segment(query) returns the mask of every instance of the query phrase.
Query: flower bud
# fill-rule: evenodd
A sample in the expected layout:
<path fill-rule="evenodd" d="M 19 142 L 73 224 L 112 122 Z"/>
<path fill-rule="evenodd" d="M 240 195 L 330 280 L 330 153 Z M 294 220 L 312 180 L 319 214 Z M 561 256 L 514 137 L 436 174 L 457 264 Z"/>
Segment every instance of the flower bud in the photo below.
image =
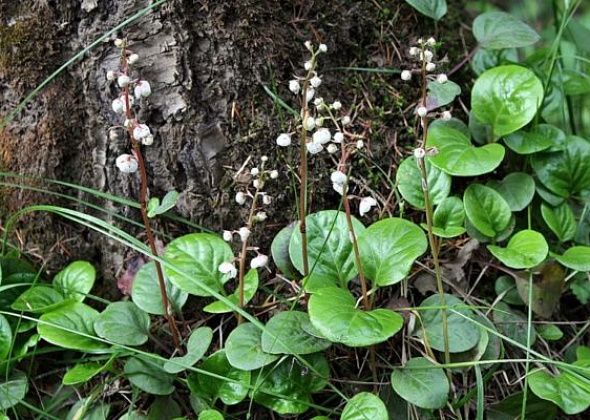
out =
<path fill-rule="evenodd" d="M 119 87 L 124 88 L 129 85 L 130 81 L 131 81 L 130 77 L 124 74 L 118 76 L 117 81 Z"/>
<path fill-rule="evenodd" d="M 364 141 L 362 140 L 358 140 L 356 143 L 356 148 L 360 150 L 360 149 L 364 148 Z"/>
<path fill-rule="evenodd" d="M 151 132 L 148 126 L 144 124 L 138 124 L 133 130 L 133 135 L 135 139 L 140 140 L 141 140 L 151 135 Z"/>
<path fill-rule="evenodd" d="M 246 242 L 249 237 L 251 232 L 249 228 L 247 227 L 241 227 L 238 231 L 238 233 L 242 242 Z"/>
<path fill-rule="evenodd" d="M 290 80 L 289 83 L 289 89 L 293 94 L 297 95 L 300 91 L 300 85 L 298 81 L 299 80 Z"/>
<path fill-rule="evenodd" d="M 425 117 L 426 116 L 428 112 L 427 108 L 423 106 L 419 106 L 416 110 L 417 114 L 421 117 Z"/>
<path fill-rule="evenodd" d="M 415 56 L 419 53 L 419 49 L 416 47 L 411 47 L 409 50 L 409 55 L 411 56 Z"/>
<path fill-rule="evenodd" d="M 432 37 L 430 37 L 426 42 L 427 45 L 430 46 L 434 46 L 436 44 L 436 40 Z"/>
<path fill-rule="evenodd" d="M 258 168 L 257 167 L 253 167 L 252 169 L 251 167 L 250 174 L 253 176 L 258 176 L 260 172 Z"/>
<path fill-rule="evenodd" d="M 139 59 L 139 55 L 137 54 L 130 54 L 128 58 L 128 64 L 131 65 L 135 64 Z"/>
<path fill-rule="evenodd" d="M 341 102 L 336 100 L 336 101 L 333 102 L 332 105 L 331 105 L 334 110 L 339 110 L 343 107 L 342 106 Z"/>
<path fill-rule="evenodd" d="M 257 212 L 254 216 L 254 220 L 258 222 L 261 222 L 267 219 L 267 215 L 265 212 L 259 211 L 261 212 Z"/>
<path fill-rule="evenodd" d="M 119 48 L 123 47 L 124 43 L 124 41 L 122 39 L 118 38 L 114 40 L 114 45 Z"/>
<path fill-rule="evenodd" d="M 415 148 L 413 152 L 414 157 L 419 160 L 424 159 L 426 152 L 424 149 L 425 148 Z"/>
<path fill-rule="evenodd" d="M 106 76 L 107 80 L 111 81 L 115 80 L 117 76 L 115 71 L 109 70 L 108 72 L 107 70 Z"/>
<path fill-rule="evenodd" d="M 328 51 L 328 48 L 326 44 L 322 43 L 320 45 L 319 43 L 319 48 L 318 48 L 320 52 L 325 53 Z"/>
<path fill-rule="evenodd" d="M 125 109 L 124 103 L 118 98 L 112 101 L 112 108 L 114 112 L 120 114 L 124 113 Z"/>
<path fill-rule="evenodd" d="M 363 216 L 370 211 L 372 207 L 373 207 L 377 204 L 376 200 L 372 197 L 366 197 L 362 199 L 361 200 L 359 206 L 359 213 L 361 217 Z"/>
<path fill-rule="evenodd" d="M 290 145 L 291 143 L 291 137 L 290 135 L 286 133 L 282 133 L 277 137 L 276 142 L 277 145 L 282 147 L 286 147 Z"/>
<path fill-rule="evenodd" d="M 347 115 L 343 117 L 342 118 L 341 122 L 343 126 L 345 126 L 351 123 L 351 119 L 350 116 Z"/>
<path fill-rule="evenodd" d="M 452 117 L 452 115 L 450 111 L 444 111 L 441 116 L 442 120 L 447 121 L 451 119 Z"/>
<path fill-rule="evenodd" d="M 246 200 L 246 195 L 245 193 L 240 191 L 241 192 L 237 192 L 235 196 L 235 200 L 237 204 L 241 205 L 245 204 Z"/>
<path fill-rule="evenodd" d="M 315 89 L 312 87 L 308 87 L 307 91 L 306 92 L 306 102 L 310 102 L 313 97 L 314 97 L 315 93 Z"/>
<path fill-rule="evenodd" d="M 344 141 L 344 136 L 342 132 L 336 132 L 333 137 L 333 141 L 336 143 L 342 143 L 343 139 Z"/>
<path fill-rule="evenodd" d="M 264 195 L 262 200 L 264 205 L 270 205 L 272 201 L 272 197 L 268 195 Z"/>
<path fill-rule="evenodd" d="M 134 90 L 134 94 L 135 96 L 138 100 L 142 97 L 148 97 L 152 94 L 150 83 L 144 80 L 141 80 L 136 83 Z"/>
<path fill-rule="evenodd" d="M 218 267 L 218 271 L 222 273 L 223 274 L 227 274 L 231 278 L 233 278 L 237 276 L 237 270 L 234 264 L 230 262 L 222 262 Z"/>
<path fill-rule="evenodd" d="M 268 263 L 268 256 L 261 254 L 259 254 L 259 255 L 251 260 L 250 265 L 251 268 L 254 269 L 265 267 Z"/>
<path fill-rule="evenodd" d="M 146 146 L 150 146 L 153 144 L 154 138 L 152 134 L 149 135 L 141 139 L 141 143 Z"/>
<path fill-rule="evenodd" d="M 320 77 L 316 76 L 315 76 L 310 79 L 310 83 L 313 88 L 317 88 L 321 85 L 322 81 Z"/>
<path fill-rule="evenodd" d="M 134 156 L 127 154 L 122 154 L 116 158 L 116 162 L 115 163 L 117 167 L 121 172 L 126 173 L 133 173 L 137 171 L 138 167 L 138 163 Z"/>
<path fill-rule="evenodd" d="M 310 61 L 306 61 L 304 64 L 304 69 L 308 71 L 311 70 L 312 66 L 312 62 Z"/>
<path fill-rule="evenodd" d="M 333 154 L 337 152 L 339 147 L 332 143 L 328 145 L 326 151 L 327 149 L 328 153 Z"/>
<path fill-rule="evenodd" d="M 441 84 L 443 84 L 447 82 L 448 80 L 448 78 L 446 74 L 442 73 L 437 76 L 437 82 Z"/>
<path fill-rule="evenodd" d="M 425 67 L 426 71 L 431 72 L 435 70 L 436 68 L 436 64 L 431 62 L 428 62 Z"/>
<path fill-rule="evenodd" d="M 347 179 L 347 175 L 341 171 L 338 170 L 333 172 L 332 173 L 330 177 L 331 181 L 335 184 L 343 185 L 346 183 Z"/>
<path fill-rule="evenodd" d="M 224 241 L 229 242 L 231 242 L 233 238 L 233 235 L 231 231 L 225 230 L 223 232 L 223 237 Z"/>
<path fill-rule="evenodd" d="M 401 79 L 405 81 L 409 81 L 410 80 L 412 76 L 411 71 L 407 70 L 403 70 L 401 73 Z"/>
<path fill-rule="evenodd" d="M 323 146 L 322 144 L 310 142 L 306 144 L 307 151 L 312 155 L 318 154 L 319 153 L 323 150 Z"/>
<path fill-rule="evenodd" d="M 270 171 L 270 178 L 273 179 L 277 179 L 279 175 L 278 171 L 277 170 L 274 170 Z"/>
<path fill-rule="evenodd" d="M 316 125 L 315 120 L 313 117 L 310 116 L 306 118 L 304 122 L 304 128 L 308 131 L 310 131 L 314 129 Z"/>
<path fill-rule="evenodd" d="M 331 138 L 332 137 L 329 129 L 327 128 L 320 128 L 314 132 L 312 136 L 312 140 L 314 143 L 325 144 L 329 142 L 330 142 Z"/>

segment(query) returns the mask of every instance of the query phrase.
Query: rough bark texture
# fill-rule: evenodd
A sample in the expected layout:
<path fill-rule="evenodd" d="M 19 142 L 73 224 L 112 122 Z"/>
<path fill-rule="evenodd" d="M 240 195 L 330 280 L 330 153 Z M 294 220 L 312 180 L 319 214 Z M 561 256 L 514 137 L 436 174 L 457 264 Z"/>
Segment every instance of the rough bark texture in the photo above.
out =
<path fill-rule="evenodd" d="M 152 84 L 154 94 L 142 104 L 138 116 L 157 132 L 154 145 L 143 150 L 149 166 L 151 195 L 160 196 L 173 188 L 182 193 L 177 212 L 210 229 L 237 228 L 242 222 L 232 199 L 235 172 L 247 158 L 268 154 L 276 167 L 295 160 L 274 150 L 274 137 L 288 125 L 261 87 L 277 82 L 280 94 L 288 98 L 286 83 L 301 66 L 304 56 L 303 41 L 327 42 L 330 51 L 320 62 L 323 69 L 345 66 L 374 67 L 402 67 L 410 40 L 436 33 L 433 23 L 422 18 L 400 0 L 374 2 L 342 0 L 301 1 L 247 0 L 221 1 L 171 0 L 120 34 L 129 38 L 132 50 L 142 56 L 136 72 Z M 137 199 L 138 177 L 121 174 L 114 166 L 115 157 L 129 149 L 128 140 L 108 141 L 108 127 L 122 123 L 109 106 L 119 89 L 105 78 L 106 71 L 117 67 L 119 50 L 110 42 L 98 47 L 56 79 L 0 135 L 0 169 L 72 182 L 125 197 Z M 23 0 L 0 0 L 0 73 L 1 115 L 5 115 L 32 89 L 63 62 L 99 36 L 148 4 L 148 0 Z M 403 136 L 396 131 L 403 119 L 401 110 L 415 100 L 419 93 L 397 82 L 395 75 L 368 76 L 350 72 L 325 70 L 325 90 L 348 106 L 363 104 L 354 111 L 363 130 L 370 136 L 372 150 L 398 143 Z M 124 265 L 125 250 L 110 240 L 47 215 L 37 215 L 20 224 L 25 247 L 48 259 L 51 255 L 50 267 L 58 267 L 67 259 L 79 257 L 93 260 L 99 265 L 108 283 Z M 461 0 L 449 1 L 450 14 L 437 30 L 444 35 L 450 65 L 462 60 L 465 49 L 460 21 L 465 19 Z M 2 194 L 2 205 L 7 213 L 33 203 L 57 202 L 74 208 L 76 204 L 40 194 L 6 188 Z M 277 202 L 270 216 L 278 225 L 293 214 L 294 202 L 286 178 L 276 188 Z M 327 183 L 314 192 L 312 207 L 335 199 Z M 316 162 L 314 172 L 319 176 L 329 169 Z M 136 218 L 134 211 L 112 208 Z M 387 168 L 392 160 L 382 161 Z M 86 193 L 78 198 L 91 199 Z"/>

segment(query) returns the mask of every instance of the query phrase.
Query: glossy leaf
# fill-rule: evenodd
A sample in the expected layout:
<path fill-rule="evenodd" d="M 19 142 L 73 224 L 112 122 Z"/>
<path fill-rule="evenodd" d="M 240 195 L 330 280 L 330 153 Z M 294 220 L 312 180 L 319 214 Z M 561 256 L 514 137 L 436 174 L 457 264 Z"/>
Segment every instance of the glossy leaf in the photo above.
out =
<path fill-rule="evenodd" d="M 96 272 L 94 268 L 89 262 L 83 261 L 74 261 L 67 266 L 54 277 L 53 282 L 54 288 L 66 298 L 72 298 L 80 302 L 82 302 L 93 287 L 96 275 Z"/>
<path fill-rule="evenodd" d="M 289 245 L 295 224 L 288 225 L 279 231 L 273 240 L 271 246 L 271 252 L 274 263 L 283 274 L 290 279 L 297 279 L 299 275 L 296 268 L 292 264 L 289 254 Z"/>
<path fill-rule="evenodd" d="M 348 401 L 345 406 L 340 417 L 340 420 L 359 420 L 363 419 L 372 420 L 388 420 L 389 418 L 386 406 L 381 399 L 377 396 L 368 392 L 362 392 L 357 394 Z"/>
<path fill-rule="evenodd" d="M 473 23 L 473 33 L 476 39 L 481 46 L 488 49 L 499 49 L 525 47 L 535 43 L 541 38 L 533 29 L 512 15 L 504 12 L 494 11 L 479 14 Z"/>
<path fill-rule="evenodd" d="M 544 221 L 561 242 L 565 242 L 573 239 L 576 233 L 577 228 L 577 224 L 572 210 L 568 203 L 565 202 L 555 207 L 551 207 L 543 203 L 541 205 L 541 213 Z"/>
<path fill-rule="evenodd" d="M 475 74 L 479 75 L 491 68 L 504 64 L 508 64 L 518 62 L 518 57 L 517 50 L 513 48 L 499 50 L 480 48 L 478 48 L 472 59 L 470 61 L 471 67 Z"/>
<path fill-rule="evenodd" d="M 506 247 L 502 247 L 495 245 L 487 245 L 489 251 L 505 265 L 508 267 L 518 269 L 526 269 L 534 267 L 544 261 L 547 256 L 549 249 L 546 241 L 542 234 L 532 230 L 524 230 L 515 234 L 509 241 Z"/>
<path fill-rule="evenodd" d="M 358 347 L 367 346 L 385 341 L 399 331 L 403 325 L 403 318 L 398 314 L 388 309 L 377 309 L 367 312 L 355 308 L 356 302 L 353 296 L 346 290 L 334 287 L 327 287 L 319 290 L 310 296 L 308 308 L 311 324 L 327 339 L 336 343 L 341 343 L 351 347 Z"/>
<path fill-rule="evenodd" d="M 13 340 L 12 329 L 8 321 L 5 316 L 0 314 L 0 362 L 5 361 L 8 357 L 10 353 L 13 344 Z"/>
<path fill-rule="evenodd" d="M 164 315 L 165 313 L 162 303 L 161 293 L 159 285 L 155 263 L 154 261 L 150 261 L 142 266 L 136 274 L 132 284 L 131 297 L 134 303 L 145 312 L 156 315 Z M 188 293 L 181 290 L 171 283 L 166 275 L 164 276 L 168 299 L 173 312 L 179 313 L 188 298 Z"/>
<path fill-rule="evenodd" d="M 247 371 L 255 370 L 267 365 L 277 360 L 279 356 L 264 352 L 262 348 L 262 331 L 256 325 L 249 323 L 245 323 L 238 326 L 230 332 L 225 345 L 226 355 L 229 363 L 235 368 Z"/>
<path fill-rule="evenodd" d="M 448 197 L 435 208 L 433 219 L 433 233 L 437 236 L 444 238 L 451 238 L 463 234 L 465 231 L 463 225 L 465 218 L 465 212 L 462 200 L 458 197 Z"/>
<path fill-rule="evenodd" d="M 428 17 L 437 21 L 441 19 L 447 12 L 447 7 L 446 0 L 406 0 L 406 3 L 410 4 L 414 8 L 422 14 Z"/>
<path fill-rule="evenodd" d="M 188 293 L 199 296 L 210 296 L 208 292 L 199 285 L 203 284 L 218 292 L 223 292 L 223 285 L 230 279 L 229 274 L 223 274 L 218 270 L 220 263 L 231 261 L 234 257 L 230 246 L 222 239 L 215 235 L 204 233 L 194 233 L 179 237 L 171 242 L 166 249 L 164 256 L 177 270 L 182 271 L 184 275 L 179 274 L 171 267 L 165 267 L 166 275 L 175 286 Z"/>
<path fill-rule="evenodd" d="M 294 311 L 285 311 L 274 315 L 268 322 L 265 329 L 262 334 L 261 340 L 262 350 L 267 353 L 274 354 L 309 354 L 325 350 L 332 344 L 328 341 L 311 335 L 307 332 L 312 328 L 308 314 L 304 312 Z"/>
<path fill-rule="evenodd" d="M 160 360 L 137 356 L 129 358 L 125 364 L 124 369 L 125 377 L 135 386 L 148 394 L 159 395 L 168 395 L 173 393 L 175 389 L 173 384 L 175 376 L 168 373 L 163 370 Z"/>
<path fill-rule="evenodd" d="M 250 269 L 244 277 L 244 303 L 247 304 L 254 296 L 258 289 L 259 281 L 258 273 L 256 269 Z M 205 312 L 218 314 L 231 312 L 235 309 L 224 302 L 220 301 L 216 301 L 204 307 L 203 310 Z M 226 297 L 236 306 L 239 306 L 239 289 L 236 289 L 232 294 Z"/>
<path fill-rule="evenodd" d="M 16 405 L 25 398 L 28 388 L 27 376 L 22 372 L 16 370 L 7 380 L 5 377 L 0 385 L 0 410 L 6 410 Z"/>
<path fill-rule="evenodd" d="M 590 247 L 586 246 L 575 246 L 568 249 L 561 255 L 556 256 L 557 261 L 566 267 L 576 271 L 586 272 L 590 272 Z"/>
<path fill-rule="evenodd" d="M 399 166 L 396 175 L 396 179 L 397 187 L 403 198 L 414 207 L 421 209 L 425 209 L 424 199 L 424 195 L 422 187 L 422 175 L 415 158 L 412 156 L 403 160 Z M 426 161 L 427 181 L 430 200 L 433 205 L 437 205 L 449 195 L 451 184 L 451 177 Z"/>
<path fill-rule="evenodd" d="M 487 185 L 497 191 L 502 196 L 513 212 L 521 211 L 527 207 L 533 199 L 535 192 L 535 183 L 532 177 L 526 173 L 518 172 L 513 172 L 508 175 L 501 181 L 489 181 Z"/>
<path fill-rule="evenodd" d="M 105 365 L 101 363 L 95 362 L 90 362 L 86 363 L 80 363 L 75 365 L 71 368 L 67 370 L 62 380 L 63 385 L 74 385 L 81 384 L 85 383 L 105 369 Z"/>
<path fill-rule="evenodd" d="M 162 214 L 172 209 L 176 205 L 179 195 L 178 191 L 169 191 L 163 198 L 161 204 L 158 199 L 158 201 L 148 209 L 148 217 L 152 218 L 160 214 Z M 151 199 L 149 204 L 151 204 L 153 199 Z"/>
<path fill-rule="evenodd" d="M 64 296 L 51 287 L 43 285 L 38 285 L 28 289 L 23 293 L 12 303 L 11 308 L 18 311 L 37 313 L 43 313 L 54 309 L 64 302 Z"/>
<path fill-rule="evenodd" d="M 224 420 L 224 418 L 222 414 L 218 411 L 214 409 L 208 409 L 199 413 L 198 420 Z"/>
<path fill-rule="evenodd" d="M 106 339 L 114 343 L 131 346 L 138 346 L 144 344 L 148 339 L 150 324 L 150 319 L 148 315 L 140 309 L 134 303 L 127 301 L 120 301 L 109 304 L 94 322 L 94 328 L 98 336 Z"/>
<path fill-rule="evenodd" d="M 476 229 L 485 235 L 492 238 L 497 236 L 509 226 L 512 215 L 509 205 L 500 194 L 491 188 L 478 184 L 471 184 L 466 189 L 463 198 L 465 210 L 467 217 Z"/>
<path fill-rule="evenodd" d="M 520 130 L 508 135 L 504 139 L 504 144 L 515 152 L 522 155 L 532 154 L 552 148 L 563 148 L 566 137 L 565 133 L 557 127 L 547 124 L 534 125 L 529 131 Z"/>
<path fill-rule="evenodd" d="M 186 354 L 182 356 L 171 357 L 163 366 L 164 370 L 169 373 L 178 373 L 193 365 L 204 356 L 210 345 L 213 337 L 213 331 L 207 326 L 198 328 L 192 332 L 186 346 Z"/>
<path fill-rule="evenodd" d="M 532 120 L 541 104 L 543 99 L 543 87 L 541 82 L 531 70 L 515 65 L 506 65 L 493 68 L 480 75 L 473 86 L 471 98 L 472 112 L 480 122 L 491 125 L 494 139 L 513 133 L 527 124 Z"/>
<path fill-rule="evenodd" d="M 437 155 L 426 159 L 433 165 L 450 175 L 457 176 L 478 176 L 492 171 L 497 168 L 502 161 L 505 153 L 504 147 L 498 144 L 488 144 L 481 147 L 474 147 L 468 136 L 459 124 L 455 120 L 447 121 L 437 120 L 430 125 L 426 142 L 428 147 L 435 147 L 439 150 Z"/>
<path fill-rule="evenodd" d="M 414 357 L 408 361 L 404 367 L 394 369 L 391 375 L 391 383 L 394 390 L 405 400 L 418 407 L 426 409 L 436 409 L 444 407 L 447 401 L 450 389 L 448 380 L 442 368 L 436 366 L 428 359 L 421 357 Z"/>
<path fill-rule="evenodd" d="M 453 102 L 455 98 L 461 94 L 461 89 L 459 85 L 451 81 L 448 81 L 444 83 L 439 83 L 436 81 L 430 81 L 428 84 L 428 93 L 426 99 L 426 106 L 429 111 L 445 106 Z"/>

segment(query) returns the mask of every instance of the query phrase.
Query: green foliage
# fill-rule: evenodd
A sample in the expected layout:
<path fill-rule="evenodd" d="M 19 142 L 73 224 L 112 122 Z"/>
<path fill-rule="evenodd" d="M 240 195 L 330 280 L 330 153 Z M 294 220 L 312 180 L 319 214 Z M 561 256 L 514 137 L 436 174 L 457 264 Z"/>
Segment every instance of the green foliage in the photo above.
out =
<path fill-rule="evenodd" d="M 362 392 L 357 394 L 346 403 L 341 415 L 340 420 L 355 420 L 359 419 L 380 420 L 388 420 L 389 418 L 386 407 L 382 400 L 378 397 L 368 392 Z"/>
<path fill-rule="evenodd" d="M 28 384 L 27 377 L 24 372 L 16 371 L 9 377 L 5 379 L 0 385 L 0 409 L 5 410 L 15 406 L 24 399 L 28 389 Z"/>
<path fill-rule="evenodd" d="M 563 202 L 562 204 L 554 207 L 549 206 L 544 203 L 541 204 L 541 213 L 544 221 L 551 230 L 561 242 L 566 242 L 573 239 L 576 233 L 577 225 L 573 212 L 567 202 Z"/>
<path fill-rule="evenodd" d="M 447 12 L 447 7 L 446 0 L 404 0 L 409 4 L 421 13 L 426 16 L 437 21 L 441 19 Z"/>
<path fill-rule="evenodd" d="M 442 368 L 438 367 L 429 360 L 422 357 L 414 357 L 407 362 L 405 366 L 394 369 L 391 375 L 391 383 L 394 390 L 403 398 L 410 403 L 424 409 L 437 409 L 446 405 L 450 388 L 448 380 Z"/>
<path fill-rule="evenodd" d="M 132 286 L 131 295 L 133 302 L 144 311 L 150 314 L 159 315 L 164 315 L 165 313 L 162 303 L 161 291 L 159 286 L 155 262 L 151 261 L 141 267 L 134 278 Z M 188 293 L 181 290 L 169 281 L 166 275 L 164 278 L 168 298 L 172 311 L 178 313 L 182 308 L 188 298 Z"/>
<path fill-rule="evenodd" d="M 488 250 L 505 265 L 511 268 L 522 269 L 531 268 L 541 263 L 546 257 L 548 253 L 548 245 L 542 234 L 532 230 L 524 230 L 517 233 L 511 238 L 506 247 L 502 247 L 494 245 L 488 245 Z"/>
<path fill-rule="evenodd" d="M 499 193 L 493 189 L 480 184 L 470 184 L 465 191 L 463 200 L 466 214 L 468 219 L 477 230 L 489 237 L 496 237 L 508 227 L 512 216 L 510 208 L 508 204 Z"/>
<path fill-rule="evenodd" d="M 448 197 L 435 208 L 433 219 L 433 234 L 442 238 L 450 238 L 455 237 L 464 233 L 465 229 L 463 226 L 465 218 L 465 212 L 462 200 L 457 197 Z"/>
<path fill-rule="evenodd" d="M 56 275 L 53 280 L 53 286 L 58 291 L 66 298 L 72 298 L 80 302 L 82 302 L 93 287 L 96 275 L 94 267 L 89 263 L 85 261 L 74 261 Z"/>
<path fill-rule="evenodd" d="M 94 322 L 94 329 L 98 336 L 117 344 L 133 346 L 138 346 L 144 344 L 148 339 L 150 324 L 149 316 L 133 303 L 128 301 L 110 303 L 105 310 L 98 316 Z"/>
<path fill-rule="evenodd" d="M 306 354 L 315 353 L 327 349 L 331 343 L 312 334 L 314 330 L 307 313 L 295 311 L 287 311 L 276 314 L 269 320 L 261 337 L 261 345 L 264 352 L 272 354 Z"/>
<path fill-rule="evenodd" d="M 213 336 L 213 331 L 208 327 L 200 327 L 193 331 L 190 336 L 186 345 L 187 351 L 185 355 L 170 358 L 163 366 L 164 370 L 169 373 L 177 373 L 186 369 L 186 367 L 191 367 L 204 356 L 211 343 Z"/>
<path fill-rule="evenodd" d="M 473 33 L 476 39 L 481 46 L 488 49 L 500 49 L 524 47 L 535 43 L 541 38 L 533 29 L 518 19 L 507 13 L 494 11 L 484 13 L 478 16 L 473 23 Z"/>
<path fill-rule="evenodd" d="M 497 191 L 504 199 L 509 206 L 511 211 L 516 212 L 525 209 L 531 202 L 535 193 L 535 184 L 533 178 L 528 174 L 520 172 L 512 172 L 505 177 L 502 181 L 489 181 L 486 185 Z"/>
<path fill-rule="evenodd" d="M 576 271 L 581 271 L 586 272 L 590 271 L 590 247 L 586 246 L 575 246 L 566 250 L 562 255 L 558 255 L 555 257 L 560 263 L 566 267 Z"/>
<path fill-rule="evenodd" d="M 257 269 L 251 269 L 244 275 L 244 304 L 247 304 L 254 296 L 258 288 L 259 280 Z M 220 301 L 216 301 L 204 307 L 203 311 L 210 313 L 227 313 L 233 311 L 232 307 L 224 302 Z M 239 304 L 239 290 L 236 290 L 226 298 L 236 306 Z"/>
<path fill-rule="evenodd" d="M 163 198 L 161 204 L 159 199 L 155 197 L 150 199 L 148 203 L 148 217 L 152 218 L 156 216 L 164 213 L 172 209 L 176 205 L 179 195 L 178 191 L 169 191 Z"/>
<path fill-rule="evenodd" d="M 421 172 L 416 161 L 415 157 L 411 156 L 403 160 L 399 166 L 396 174 L 396 178 L 398 189 L 405 200 L 413 206 L 420 209 L 424 209 L 424 195 L 421 180 Z M 450 191 L 451 185 L 451 177 L 426 161 L 427 179 L 429 196 L 433 205 L 437 205 L 447 197 Z"/>
<path fill-rule="evenodd" d="M 274 362 L 278 359 L 277 355 L 266 353 L 262 348 L 262 331 L 258 327 L 251 323 L 244 323 L 232 330 L 227 339 L 225 347 L 227 359 L 231 366 L 241 370 L 248 371 L 255 370 Z"/>
<path fill-rule="evenodd" d="M 549 149 L 561 148 L 565 142 L 566 136 L 564 132 L 557 127 L 547 124 L 534 125 L 529 131 L 520 130 L 510 134 L 504 138 L 504 144 L 515 152 L 522 155 L 527 155 L 543 151 Z"/>
<path fill-rule="evenodd" d="M 156 359 L 145 357 L 136 356 L 128 359 L 124 367 L 124 372 L 127 379 L 136 387 L 147 393 L 155 395 L 168 395 L 173 393 L 175 389 L 173 384 L 175 377 L 163 370 L 163 363 Z"/>

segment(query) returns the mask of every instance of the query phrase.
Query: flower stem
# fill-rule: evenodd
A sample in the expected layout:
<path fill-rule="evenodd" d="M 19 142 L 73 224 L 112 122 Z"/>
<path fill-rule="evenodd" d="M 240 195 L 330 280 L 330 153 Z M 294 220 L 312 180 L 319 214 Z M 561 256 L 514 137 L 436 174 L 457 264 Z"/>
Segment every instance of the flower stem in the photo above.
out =
<path fill-rule="evenodd" d="M 299 212 L 300 223 L 299 228 L 301 236 L 302 246 L 303 273 L 306 278 L 309 274 L 308 247 L 306 228 L 307 198 L 307 174 L 308 170 L 307 165 L 307 131 L 305 125 L 309 114 L 307 100 L 308 79 L 307 77 L 303 85 L 302 104 L 302 111 L 301 113 L 302 119 L 300 139 L 300 177 Z"/>

